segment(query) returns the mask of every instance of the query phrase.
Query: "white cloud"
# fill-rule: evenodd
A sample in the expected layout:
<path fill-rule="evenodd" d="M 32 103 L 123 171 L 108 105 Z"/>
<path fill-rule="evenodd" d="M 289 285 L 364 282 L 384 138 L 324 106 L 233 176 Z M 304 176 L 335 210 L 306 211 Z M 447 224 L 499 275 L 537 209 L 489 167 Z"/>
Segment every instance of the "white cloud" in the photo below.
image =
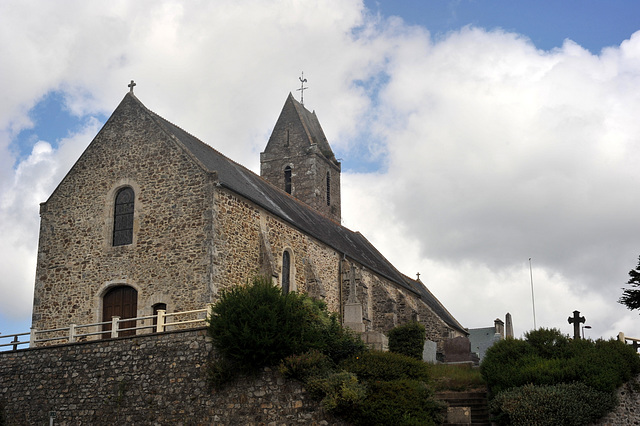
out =
<path fill-rule="evenodd" d="M 47 141 L 39 141 L 34 145 L 30 155 L 18 164 L 11 182 L 4 181 L 0 197 L 0 233 L 3 237 L 0 247 L 0 294 L 7 295 L 0 298 L 0 312 L 5 316 L 26 317 L 31 311 L 37 252 L 39 223 L 39 204 L 46 200 L 86 146 L 98 131 L 99 123 L 94 118 L 78 133 L 60 141 L 58 149 L 54 150 Z"/>
<path fill-rule="evenodd" d="M 434 41 L 426 29 L 370 15 L 359 1 L 306 2 L 287 0 L 265 2 L 248 0 L 207 2 L 137 1 L 0 2 L 0 56 L 12 59 L 0 62 L 0 76 L 5 85 L 0 103 L 1 228 L 5 237 L 0 248 L 0 292 L 13 294 L 15 287 L 28 289 L 11 308 L 0 296 L 0 310 L 20 315 L 30 311 L 38 228 L 37 210 L 97 131 L 95 121 L 54 150 L 42 143 L 33 148 L 31 156 L 14 169 L 9 145 L 19 130 L 32 125 L 26 113 L 51 90 L 63 91 L 69 109 L 79 117 L 112 112 L 134 78 L 138 84 L 134 92 L 147 106 L 253 170 L 289 91 L 296 95 L 301 70 L 309 80 L 304 103 L 317 112 L 326 133 L 345 169 L 351 169 L 363 152 L 384 163 L 386 169 L 363 175 L 344 173 L 344 224 L 363 233 L 404 272 L 412 276 L 419 271 L 423 280 L 465 326 L 481 327 L 511 311 L 518 334 L 532 326 L 531 301 L 527 259 L 533 257 L 538 324 L 570 330 L 565 317 L 578 308 L 592 323 L 592 336 L 610 335 L 623 325 L 627 334 L 640 336 L 637 313 L 629 313 L 615 302 L 640 251 L 637 242 L 640 199 L 633 196 L 638 186 L 640 81 L 640 33 L 596 56 L 570 41 L 554 51 L 539 51 L 526 37 L 502 31 L 488 31 L 469 27 Z"/>
<path fill-rule="evenodd" d="M 541 282 L 537 304 L 540 318 L 554 319 L 537 325 L 563 327 L 563 316 L 578 308 L 598 323 L 594 331 L 609 333 L 617 318 L 632 315 L 615 303 L 638 250 L 640 199 L 632 196 L 640 181 L 637 163 L 640 123 L 632 112 L 640 110 L 640 97 L 628 87 L 640 82 L 640 69 L 633 51 L 638 32 L 618 50 L 611 49 L 597 57 L 571 42 L 552 52 L 537 51 L 528 40 L 505 32 L 466 28 L 434 44 L 412 40 L 400 43 L 388 63 L 389 84 L 384 88 L 376 130 L 385 135 L 389 156 L 389 169 L 385 176 L 375 176 L 377 190 L 366 203 L 394 207 L 385 221 L 360 214 L 353 221 L 366 225 L 365 234 L 388 232 L 400 241 L 417 241 L 422 264 L 435 266 L 430 275 L 440 277 L 431 286 L 452 309 L 464 324 L 474 327 L 488 322 L 489 310 L 475 303 L 481 299 L 501 316 L 509 310 L 515 317 L 532 317 L 527 275 L 521 274 L 523 263 L 532 256 Z M 383 237 L 372 240 L 389 248 Z"/>

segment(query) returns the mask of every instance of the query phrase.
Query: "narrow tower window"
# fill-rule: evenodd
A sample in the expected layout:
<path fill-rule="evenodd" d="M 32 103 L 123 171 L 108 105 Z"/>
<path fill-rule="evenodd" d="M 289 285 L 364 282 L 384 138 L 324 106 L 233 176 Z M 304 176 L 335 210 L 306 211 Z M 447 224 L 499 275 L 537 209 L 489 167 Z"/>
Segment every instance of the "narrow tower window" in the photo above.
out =
<path fill-rule="evenodd" d="M 134 202 L 134 190 L 130 187 L 125 187 L 118 191 L 115 200 L 113 236 L 113 246 L 118 246 L 131 244 L 133 240 Z"/>
<path fill-rule="evenodd" d="M 331 188 L 330 183 L 330 172 L 327 172 L 326 177 L 326 202 L 329 207 L 330 204 L 330 192 Z"/>
<path fill-rule="evenodd" d="M 290 291 L 290 256 L 289 252 L 285 250 L 283 253 L 282 266 L 282 291 L 285 295 Z"/>
<path fill-rule="evenodd" d="M 291 180 L 292 176 L 292 170 L 290 166 L 286 166 L 284 171 L 285 191 L 290 194 L 291 194 L 292 190 Z"/>

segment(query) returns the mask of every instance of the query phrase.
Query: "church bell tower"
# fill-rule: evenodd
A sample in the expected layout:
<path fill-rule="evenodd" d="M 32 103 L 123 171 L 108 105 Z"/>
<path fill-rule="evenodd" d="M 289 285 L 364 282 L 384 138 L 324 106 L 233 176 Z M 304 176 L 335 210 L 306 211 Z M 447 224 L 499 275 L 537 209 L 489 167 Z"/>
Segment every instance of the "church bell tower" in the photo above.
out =
<path fill-rule="evenodd" d="M 341 217 L 340 178 L 341 163 L 337 161 L 326 138 L 315 113 L 307 110 L 300 102 L 296 101 L 290 92 L 265 149 L 260 155 L 261 177 L 340 224 Z"/>

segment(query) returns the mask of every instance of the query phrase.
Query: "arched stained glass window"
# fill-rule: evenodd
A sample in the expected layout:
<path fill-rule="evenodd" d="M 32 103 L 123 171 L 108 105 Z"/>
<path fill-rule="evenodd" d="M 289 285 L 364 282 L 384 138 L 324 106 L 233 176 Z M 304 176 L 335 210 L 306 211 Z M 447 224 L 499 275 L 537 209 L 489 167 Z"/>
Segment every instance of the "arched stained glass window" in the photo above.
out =
<path fill-rule="evenodd" d="M 113 246 L 118 246 L 131 244 L 133 240 L 134 205 L 134 190 L 130 187 L 125 187 L 118 191 L 115 200 L 113 236 Z"/>
<path fill-rule="evenodd" d="M 290 166 L 286 166 L 284 170 L 285 191 L 290 194 L 291 194 L 292 190 L 292 182 L 291 184 L 292 178 L 292 170 Z"/>
<path fill-rule="evenodd" d="M 286 249 L 283 253 L 282 266 L 282 293 L 287 294 L 290 290 L 290 254 Z"/>

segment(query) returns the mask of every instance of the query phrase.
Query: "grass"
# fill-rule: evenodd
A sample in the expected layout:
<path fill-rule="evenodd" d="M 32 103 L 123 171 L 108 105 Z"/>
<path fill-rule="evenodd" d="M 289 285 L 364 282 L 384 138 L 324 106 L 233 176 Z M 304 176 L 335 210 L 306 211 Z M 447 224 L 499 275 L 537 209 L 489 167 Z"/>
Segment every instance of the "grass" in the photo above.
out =
<path fill-rule="evenodd" d="M 447 391 L 468 391 L 485 388 L 486 384 L 480 373 L 479 368 L 474 368 L 468 365 L 464 365 L 430 364 L 430 376 L 433 380 L 433 384 L 436 392 Z"/>

